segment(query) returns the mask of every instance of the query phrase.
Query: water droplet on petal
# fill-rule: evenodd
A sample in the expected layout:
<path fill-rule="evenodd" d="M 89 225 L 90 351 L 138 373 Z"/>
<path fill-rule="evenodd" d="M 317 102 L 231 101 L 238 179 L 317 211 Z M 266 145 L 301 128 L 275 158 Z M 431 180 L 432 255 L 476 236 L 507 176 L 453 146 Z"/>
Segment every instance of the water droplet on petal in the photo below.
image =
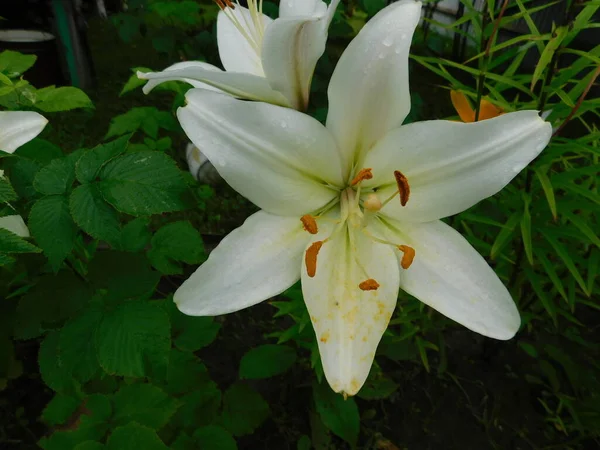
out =
<path fill-rule="evenodd" d="M 393 36 L 389 36 L 385 38 L 382 43 L 384 46 L 389 47 L 393 44 L 394 38 L 393 40 Z"/>

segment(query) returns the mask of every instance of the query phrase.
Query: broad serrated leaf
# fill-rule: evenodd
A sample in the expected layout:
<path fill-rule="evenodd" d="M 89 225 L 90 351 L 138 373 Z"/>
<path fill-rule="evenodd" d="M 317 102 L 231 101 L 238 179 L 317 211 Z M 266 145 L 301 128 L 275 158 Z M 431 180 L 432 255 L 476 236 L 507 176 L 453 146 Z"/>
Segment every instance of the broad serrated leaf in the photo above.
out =
<path fill-rule="evenodd" d="M 76 175 L 78 180 L 82 183 L 89 183 L 93 181 L 102 167 L 111 160 L 124 152 L 127 148 L 131 135 L 125 135 L 108 143 L 99 145 L 90 150 L 86 151 L 79 159 L 76 164 Z"/>
<path fill-rule="evenodd" d="M 16 150 L 15 155 L 32 160 L 44 165 L 49 163 L 56 158 L 62 158 L 64 155 L 61 149 L 54 144 L 46 140 L 40 138 L 36 138 L 21 146 Z"/>
<path fill-rule="evenodd" d="M 80 443 L 76 445 L 73 449 L 74 450 L 101 450 L 105 449 L 105 447 L 102 443 L 95 441 L 89 440 Z"/>
<path fill-rule="evenodd" d="M 97 239 L 106 241 L 113 246 L 119 246 L 121 238 L 121 231 L 118 213 L 105 201 L 95 184 L 85 184 L 78 187 L 71 193 L 69 202 L 71 214 L 74 221 L 84 232 Z"/>
<path fill-rule="evenodd" d="M 120 242 L 120 249 L 131 252 L 140 252 L 150 243 L 151 235 L 149 228 L 149 219 L 142 217 L 141 218 L 137 218 L 129 222 L 122 227 Z"/>
<path fill-rule="evenodd" d="M 184 198 L 187 188 L 180 171 L 169 157 L 159 152 L 147 151 L 142 151 L 117 157 L 103 167 L 100 174 L 101 181 L 99 187 L 105 199 L 119 211 L 136 216 L 158 214 L 186 209 L 188 205 Z"/>
<path fill-rule="evenodd" d="M 250 350 L 241 358 L 239 374 L 240 379 L 255 379 L 268 378 L 283 373 L 291 368 L 296 360 L 296 351 L 291 347 L 283 345 L 261 345 Z"/>
<path fill-rule="evenodd" d="M 144 67 L 136 67 L 131 69 L 133 73 L 128 80 L 120 92 L 119 96 L 123 96 L 124 94 L 142 86 L 147 83 L 147 80 L 140 79 L 137 75 L 137 72 L 140 71 L 144 73 L 148 72 L 152 72 L 152 70 L 148 68 Z"/>
<path fill-rule="evenodd" d="M 235 436 L 241 436 L 251 434 L 262 424 L 270 414 L 270 410 L 268 405 L 261 395 L 245 384 L 239 383 L 235 383 L 226 391 L 223 397 L 223 410 L 221 420 L 222 425 Z"/>
<path fill-rule="evenodd" d="M 153 429 L 158 430 L 168 423 L 170 418 L 176 411 L 180 405 L 178 401 L 167 394 L 159 388 L 150 384 L 134 384 L 123 386 L 113 397 L 114 413 L 112 419 L 117 425 L 126 424 L 130 422 L 135 422 Z"/>
<path fill-rule="evenodd" d="M 34 188 L 42 194 L 47 195 L 64 194 L 70 189 L 75 179 L 75 166 L 73 158 L 63 157 L 52 161 L 45 167 L 38 171 L 34 179 Z"/>
<path fill-rule="evenodd" d="M 70 86 L 64 86 L 66 87 L 48 88 L 41 89 L 36 92 L 37 100 L 35 104 L 36 107 L 45 112 L 52 112 L 65 111 L 80 108 L 93 108 L 94 106 L 92 102 L 85 92 L 78 88 Z"/>
<path fill-rule="evenodd" d="M 33 54 L 24 54 L 10 50 L 4 50 L 0 55 L 0 71 L 11 78 L 15 78 L 22 74 L 35 64 L 37 56 Z"/>
<path fill-rule="evenodd" d="M 380 370 L 373 366 L 369 375 L 365 383 L 357 395 L 361 398 L 368 400 L 386 399 L 398 389 L 398 385 L 391 379 L 385 376 Z"/>
<path fill-rule="evenodd" d="M 149 136 L 157 140 L 159 128 L 163 128 L 169 131 L 174 131 L 179 128 L 178 124 L 174 117 L 170 112 L 164 111 L 160 111 L 156 108 L 152 107 L 140 107 L 133 108 L 124 114 L 113 118 L 106 136 L 107 138 L 135 132 L 141 129 Z"/>
<path fill-rule="evenodd" d="M 209 381 L 202 384 L 197 385 L 194 391 L 188 392 L 178 399 L 183 403 L 170 423 L 175 426 L 192 430 L 214 423 L 218 417 L 219 410 L 221 406 L 221 392 L 213 382 Z"/>
<path fill-rule="evenodd" d="M 100 368 L 97 357 L 94 342 L 94 337 L 97 329 L 102 319 L 102 313 L 94 307 L 86 310 L 79 316 L 70 321 L 60 330 L 59 347 L 63 363 L 70 371 L 73 377 L 82 383 L 90 381 Z"/>
<path fill-rule="evenodd" d="M 183 394 L 191 391 L 201 386 L 212 383 L 205 365 L 192 352 L 184 352 L 174 348 L 169 352 L 169 365 L 165 382 L 162 386 L 166 392 L 175 395 Z"/>
<path fill-rule="evenodd" d="M 128 253 L 119 251 L 104 251 L 96 254 L 89 265 L 88 279 L 96 289 L 106 289 L 110 298 L 122 299 L 146 296 L 153 292 L 160 278 L 160 274 L 152 269 L 144 255 Z"/>
<path fill-rule="evenodd" d="M 77 232 L 77 228 L 70 215 L 69 207 L 67 198 L 62 196 L 47 196 L 37 201 L 33 206 L 30 212 L 28 224 L 32 235 L 47 257 L 55 273 L 61 266 L 63 261 L 73 248 Z"/>
<path fill-rule="evenodd" d="M 114 430 L 107 441 L 106 450 L 168 450 L 168 448 L 160 439 L 154 430 L 139 424 L 132 423 L 125 426 L 119 427 Z"/>
<path fill-rule="evenodd" d="M 178 262 L 184 262 L 187 264 L 199 264 L 205 260 L 206 256 L 202 239 L 198 231 L 188 221 L 181 221 L 172 223 L 164 226 L 155 233 L 151 241 L 151 249 L 148 253 L 148 257 L 155 268 L 165 274 L 170 275 L 184 273 Z"/>
<path fill-rule="evenodd" d="M 0 253 L 37 253 L 42 250 L 22 238 L 8 230 L 0 227 Z"/>
<path fill-rule="evenodd" d="M 16 193 L 8 180 L 4 178 L 0 175 L 0 203 L 6 203 L 14 201 L 18 198 Z"/>
<path fill-rule="evenodd" d="M 200 448 L 204 450 L 237 450 L 237 444 L 235 440 L 227 430 L 215 425 L 211 425 L 206 427 L 200 428 L 194 432 L 193 439 Z"/>
<path fill-rule="evenodd" d="M 65 423 L 73 414 L 80 404 L 80 402 L 77 398 L 61 394 L 56 394 L 46 406 L 42 414 L 42 418 L 49 426 L 54 426 Z"/>
<path fill-rule="evenodd" d="M 95 338 L 98 360 L 101 366 L 107 373 L 115 375 L 137 377 L 155 377 L 162 378 L 166 375 L 169 357 L 170 341 L 170 326 L 168 316 L 161 308 L 144 301 L 133 301 L 124 303 L 104 316 L 97 330 Z"/>
<path fill-rule="evenodd" d="M 59 345 L 59 333 L 55 331 L 49 333 L 41 343 L 38 355 L 38 360 L 41 377 L 45 384 L 56 392 L 73 392 L 75 388 L 75 381 L 72 377 L 69 368 L 63 363 L 60 352 Z"/>
<path fill-rule="evenodd" d="M 324 425 L 335 434 L 349 443 L 352 448 L 356 447 L 360 426 L 360 418 L 357 406 L 353 398 L 344 399 L 342 395 L 333 392 L 329 386 L 325 383 L 323 384 L 313 383 L 313 393 L 317 411 Z"/>

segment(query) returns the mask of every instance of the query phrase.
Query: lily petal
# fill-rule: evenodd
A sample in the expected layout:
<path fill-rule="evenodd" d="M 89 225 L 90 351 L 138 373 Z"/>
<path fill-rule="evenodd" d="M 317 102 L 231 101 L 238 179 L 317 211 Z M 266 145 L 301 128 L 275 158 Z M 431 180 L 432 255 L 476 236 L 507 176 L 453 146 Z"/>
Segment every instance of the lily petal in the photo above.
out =
<path fill-rule="evenodd" d="M 397 189 L 393 171 L 397 170 L 406 176 L 410 187 L 410 199 L 405 206 L 401 206 L 399 201 L 390 201 L 381 212 L 399 220 L 418 222 L 425 222 L 435 220 L 462 212 L 480 201 L 497 193 L 504 187 L 545 148 L 551 137 L 551 126 L 540 118 L 536 111 L 519 111 L 476 123 L 463 123 L 447 121 L 427 121 L 407 125 L 391 132 L 371 150 L 365 159 L 364 166 L 372 168 L 374 178 L 365 182 L 364 186 L 382 188 L 377 192 L 381 199 L 385 199 Z"/>
<path fill-rule="evenodd" d="M 352 395 L 356 394 L 364 383 L 369 373 L 377 346 L 389 322 L 396 304 L 399 284 L 399 274 L 392 247 L 373 242 L 363 234 L 351 230 L 356 248 L 351 247 L 348 232 L 340 232 L 334 238 L 323 245 L 318 255 L 315 278 L 308 277 L 305 261 L 301 274 L 303 294 L 317 338 L 325 375 L 333 391 Z M 367 272 L 380 285 L 377 290 L 364 291 L 359 288 L 359 284 L 366 280 L 367 276 L 357 264 L 357 259 Z"/>
<path fill-rule="evenodd" d="M 147 94 L 157 86 L 162 83 L 169 81 L 183 81 L 189 83 L 195 88 L 202 88 L 215 91 L 222 92 L 221 90 L 213 86 L 191 78 L 184 78 L 178 75 L 182 69 L 196 68 L 200 69 L 199 73 L 203 73 L 204 71 L 223 72 L 218 67 L 201 61 L 183 61 L 168 67 L 160 73 L 166 76 L 162 78 L 155 77 L 149 80 L 143 88 L 143 92 Z M 146 80 L 149 73 L 139 73 L 142 75 L 138 77 Z M 168 72 L 173 72 L 170 74 L 166 73 Z M 173 75 L 170 77 L 167 75 Z"/>
<path fill-rule="evenodd" d="M 348 168 L 362 156 L 372 145 L 389 131 L 401 125 L 410 110 L 410 98 L 408 78 L 408 55 L 412 36 L 420 18 L 421 3 L 410 0 L 403 0 L 386 7 L 368 22 L 346 49 L 336 67 L 328 89 L 329 105 L 329 113 L 327 119 L 327 128 L 331 130 L 340 148 L 345 154 L 346 164 Z"/>
<path fill-rule="evenodd" d="M 264 76 L 260 57 L 261 47 L 260 37 L 265 27 L 269 26 L 273 20 L 264 14 L 259 14 L 257 23 L 255 23 L 248 9 L 236 4 L 235 9 L 227 8 L 227 14 L 223 11 L 219 12 L 217 20 L 217 40 L 220 58 L 225 69 L 230 72 L 237 72 L 246 73 L 258 76 Z M 228 15 L 232 15 L 238 24 L 244 31 L 243 34 L 233 22 Z"/>
<path fill-rule="evenodd" d="M 163 82 L 176 80 L 185 81 L 189 83 L 193 81 L 202 83 L 213 87 L 215 91 L 222 91 L 236 97 L 250 100 L 261 101 L 278 105 L 289 106 L 289 102 L 281 93 L 276 91 L 271 88 L 266 78 L 245 73 L 224 72 L 213 66 L 207 67 L 202 64 L 190 64 L 186 66 L 175 68 L 171 65 L 170 70 L 166 70 L 161 72 L 137 73 L 138 78 L 149 80 L 154 83 L 148 89 L 148 83 L 144 89 L 146 93 L 157 85 Z"/>
<path fill-rule="evenodd" d="M 25 238 L 30 236 L 29 230 L 25 223 L 20 215 L 11 215 L 9 216 L 0 217 L 0 228 L 5 229 L 21 237 L 25 237 Z"/>
<path fill-rule="evenodd" d="M 401 239 L 416 250 L 416 254 L 412 264 L 407 270 L 400 269 L 400 288 L 445 315 L 473 331 L 492 338 L 504 340 L 511 339 L 520 327 L 520 319 L 518 311 L 507 289 L 483 258 L 457 231 L 440 221 L 419 224 L 403 223 L 386 220 L 388 238 L 397 241 Z"/>
<path fill-rule="evenodd" d="M 279 8 L 279 16 L 280 18 L 308 16 L 317 17 L 324 15 L 327 11 L 327 4 L 321 0 L 281 0 Z M 333 0 L 332 3 L 336 3 L 336 7 L 340 0 Z"/>
<path fill-rule="evenodd" d="M 186 96 L 188 106 L 179 109 L 177 114 L 182 127 L 190 139 L 209 159 L 223 178 L 235 189 L 262 209 L 274 214 L 301 216 L 316 210 L 331 201 L 337 193 L 328 186 L 342 186 L 341 164 L 335 143 L 326 129 L 316 120 L 294 110 L 263 103 L 243 102 L 224 95 L 200 89 L 192 89 Z"/>
<path fill-rule="evenodd" d="M 210 316 L 230 313 L 253 305 L 275 296 L 291 286 L 299 279 L 302 255 L 307 242 L 311 236 L 303 229 L 299 218 L 275 216 L 261 211 L 249 217 L 243 225 L 229 234 L 210 255 L 207 261 L 175 292 L 174 299 L 178 307 L 184 314 L 196 316 Z"/>
<path fill-rule="evenodd" d="M 35 112 L 13 111 L 4 111 L 0 113 L 0 149 L 8 153 L 13 153 L 17 148 L 35 138 L 43 129 L 47 123 L 47 119 Z"/>

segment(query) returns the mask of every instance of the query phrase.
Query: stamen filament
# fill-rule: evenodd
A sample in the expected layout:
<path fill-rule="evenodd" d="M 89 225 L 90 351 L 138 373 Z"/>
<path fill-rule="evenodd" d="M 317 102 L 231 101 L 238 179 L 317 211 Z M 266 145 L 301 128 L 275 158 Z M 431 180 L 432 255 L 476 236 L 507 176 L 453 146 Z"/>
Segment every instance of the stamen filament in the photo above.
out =
<path fill-rule="evenodd" d="M 373 178 L 372 169 L 370 168 L 364 168 L 359 171 L 359 172 L 350 183 L 351 186 L 354 186 L 361 182 L 365 180 L 368 180 Z"/>

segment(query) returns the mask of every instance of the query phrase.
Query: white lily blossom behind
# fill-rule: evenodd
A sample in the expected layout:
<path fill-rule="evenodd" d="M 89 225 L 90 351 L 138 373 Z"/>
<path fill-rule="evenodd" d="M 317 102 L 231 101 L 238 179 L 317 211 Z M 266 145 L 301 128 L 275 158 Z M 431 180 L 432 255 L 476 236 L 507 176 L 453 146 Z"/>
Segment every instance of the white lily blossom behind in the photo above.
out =
<path fill-rule="evenodd" d="M 237 1 L 225 0 L 215 0 L 221 8 L 217 22 L 217 34 L 219 55 L 225 71 L 207 63 L 196 61 L 181 62 L 173 65 L 161 72 L 153 73 L 138 72 L 138 78 L 150 80 L 144 87 L 145 94 L 161 83 L 174 80 L 185 81 L 197 87 L 221 91 L 242 99 L 256 100 L 303 110 L 307 106 L 313 73 L 317 62 L 324 52 L 330 23 L 340 0 L 332 0 L 329 6 L 321 0 L 282 0 L 280 7 L 280 17 L 274 20 L 262 13 L 262 0 L 248 0 L 248 8 L 242 7 Z"/>
<path fill-rule="evenodd" d="M 196 88 L 187 93 L 187 106 L 178 110 L 178 119 L 189 138 L 204 153 L 231 186 L 262 209 L 224 239 L 207 260 L 175 293 L 175 302 L 184 314 L 201 316 L 225 314 L 259 303 L 284 291 L 300 279 L 305 300 L 317 338 L 325 375 L 333 391 L 354 396 L 367 379 L 379 342 L 393 314 L 400 288 L 474 332 L 497 339 L 510 339 L 519 329 L 521 317 L 508 291 L 486 262 L 459 233 L 439 219 L 459 213 L 501 190 L 545 148 L 551 136 L 551 127 L 534 111 L 519 111 L 472 124 L 438 120 L 402 125 L 410 109 L 408 57 L 411 38 L 420 18 L 421 2 L 406 0 L 391 4 L 368 22 L 342 55 L 328 87 L 329 109 L 326 126 L 298 111 L 264 103 L 243 102 L 221 93 Z"/>
<path fill-rule="evenodd" d="M 0 150 L 9 153 L 13 153 L 17 148 L 35 138 L 43 129 L 47 123 L 47 119 L 35 112 L 10 111 L 0 111 Z M 9 215 L 0 218 L 0 228 L 6 229 L 22 237 L 29 237 L 29 231 L 21 216 L 17 215 Z M 4 176 L 0 169 L 0 179 Z"/>

